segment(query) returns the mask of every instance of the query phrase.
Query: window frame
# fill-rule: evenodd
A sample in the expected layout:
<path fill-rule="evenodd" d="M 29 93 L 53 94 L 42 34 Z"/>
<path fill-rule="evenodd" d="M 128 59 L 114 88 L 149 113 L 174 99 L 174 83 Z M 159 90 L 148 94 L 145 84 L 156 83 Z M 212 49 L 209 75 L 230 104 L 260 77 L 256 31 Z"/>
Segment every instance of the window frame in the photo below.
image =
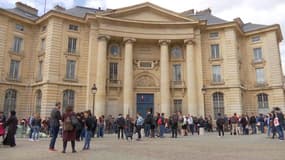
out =
<path fill-rule="evenodd" d="M 257 95 L 257 105 L 258 109 L 268 109 L 269 107 L 269 97 L 268 99 L 269 96 L 265 93 L 261 93 Z"/>
<path fill-rule="evenodd" d="M 15 53 L 19 53 L 18 54 L 22 51 L 23 42 L 23 38 L 18 36 L 15 36 L 14 39 L 12 51 Z"/>
<path fill-rule="evenodd" d="M 217 83 L 221 83 L 222 81 L 221 66 L 222 65 L 212 65 L 212 82 Z"/>
<path fill-rule="evenodd" d="M 112 81 L 117 81 L 118 79 L 118 72 L 119 68 L 117 67 L 119 67 L 119 63 L 117 62 L 110 62 L 109 65 L 109 80 Z"/>
<path fill-rule="evenodd" d="M 78 38 L 74 37 L 68 37 L 68 41 L 67 52 L 71 54 L 76 54 L 77 50 L 77 48 Z"/>
<path fill-rule="evenodd" d="M 255 69 L 256 75 L 256 83 L 259 84 L 264 84 L 266 81 L 265 76 L 265 72 L 264 68 L 257 68 Z M 258 72 L 261 71 L 263 72 Z"/>
<path fill-rule="evenodd" d="M 211 44 L 210 49 L 211 47 L 211 56 L 210 54 L 211 59 L 220 59 L 221 58 L 220 51 L 220 45 L 218 44 Z"/>
<path fill-rule="evenodd" d="M 225 112 L 223 111 L 225 111 L 224 98 L 224 94 L 221 92 L 216 92 L 212 94 L 213 111 L 213 112 L 215 120 L 216 118 L 217 120 L 218 114 L 219 113 L 221 113 L 222 117 L 223 116 Z"/>
<path fill-rule="evenodd" d="M 19 80 L 20 70 L 20 63 L 22 63 L 18 60 L 16 60 L 12 59 L 10 62 L 9 78 L 11 80 Z"/>
<path fill-rule="evenodd" d="M 174 63 L 176 64 L 172 64 L 172 79 L 174 82 L 181 81 L 182 81 L 182 64 L 178 63 Z"/>
<path fill-rule="evenodd" d="M 68 80 L 75 80 L 76 78 L 76 61 L 74 60 L 67 60 L 66 65 L 66 74 L 65 78 Z M 73 73 L 72 71 L 73 68 Z"/>
<path fill-rule="evenodd" d="M 13 89 L 7 89 L 5 93 L 4 102 L 4 114 L 7 118 L 11 110 L 16 110 L 17 106 L 17 90 Z"/>

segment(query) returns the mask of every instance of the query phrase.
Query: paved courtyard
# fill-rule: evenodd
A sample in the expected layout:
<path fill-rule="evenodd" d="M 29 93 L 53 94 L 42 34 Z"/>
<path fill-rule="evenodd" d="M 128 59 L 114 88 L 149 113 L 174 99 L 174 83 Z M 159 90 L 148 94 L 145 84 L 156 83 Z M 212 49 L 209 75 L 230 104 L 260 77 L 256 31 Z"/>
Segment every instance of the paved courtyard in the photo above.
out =
<path fill-rule="evenodd" d="M 76 142 L 77 153 L 71 153 L 71 147 L 69 142 L 66 155 L 61 153 L 62 146 L 62 142 L 61 138 L 58 139 L 56 148 L 59 150 L 55 152 L 48 151 L 49 139 L 42 139 L 38 142 L 31 142 L 26 139 L 17 139 L 17 146 L 14 148 L 5 147 L 0 144 L 0 159 L 3 160 L 60 160 L 66 159 L 67 160 L 184 160 L 188 159 L 199 160 L 205 160 L 209 159 L 214 160 L 265 160 L 285 160 L 285 142 L 282 141 L 265 138 L 265 135 L 243 136 L 233 136 L 227 135 L 219 139 L 215 133 L 202 136 L 197 136 L 180 137 L 176 139 L 172 139 L 167 137 L 162 139 L 157 138 L 153 139 L 145 138 L 141 141 L 135 141 L 117 140 L 115 135 L 107 135 L 102 139 L 93 138 L 92 143 L 91 150 L 87 151 L 82 151 L 83 142 Z"/>

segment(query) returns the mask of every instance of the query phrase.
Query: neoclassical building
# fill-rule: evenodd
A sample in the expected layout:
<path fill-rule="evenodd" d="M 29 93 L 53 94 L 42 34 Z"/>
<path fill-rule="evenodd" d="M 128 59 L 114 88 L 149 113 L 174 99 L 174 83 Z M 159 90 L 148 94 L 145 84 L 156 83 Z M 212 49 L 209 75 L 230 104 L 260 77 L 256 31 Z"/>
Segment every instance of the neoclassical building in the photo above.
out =
<path fill-rule="evenodd" d="M 135 115 L 138 111 L 144 115 L 148 109 L 153 112 L 164 112 L 167 116 L 177 111 L 198 116 L 211 115 L 215 117 L 218 112 L 229 115 L 236 113 L 241 114 L 246 112 L 265 113 L 277 106 L 284 108 L 285 103 L 279 44 L 283 39 L 279 24 L 265 25 L 245 23 L 239 18 L 229 21 L 213 16 L 210 9 L 199 11 L 190 10 L 182 13 L 174 12 L 148 2 L 123 8 L 103 10 L 78 6 L 68 9 L 58 6 L 41 16 L 37 15 L 38 10 L 17 1 L 15 8 L 9 9 L 0 8 L 0 109 L 7 113 L 14 108 L 20 118 L 39 111 L 42 116 L 49 116 L 51 110 L 57 101 L 61 101 L 64 109 L 67 105 L 73 105 L 76 111 L 93 110 L 93 102 L 95 115 L 115 115 L 119 113 Z M 93 100 L 92 87 L 95 83 L 97 87 L 97 91 Z"/>

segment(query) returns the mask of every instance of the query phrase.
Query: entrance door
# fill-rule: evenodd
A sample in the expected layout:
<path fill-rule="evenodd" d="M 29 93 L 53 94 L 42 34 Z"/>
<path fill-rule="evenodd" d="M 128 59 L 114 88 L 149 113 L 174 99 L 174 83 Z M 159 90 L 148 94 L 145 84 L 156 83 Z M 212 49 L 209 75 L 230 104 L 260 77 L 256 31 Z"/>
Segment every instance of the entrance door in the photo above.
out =
<path fill-rule="evenodd" d="M 142 117 L 145 118 L 148 111 L 150 111 L 152 114 L 154 110 L 154 95 L 152 94 L 137 94 L 137 112 L 141 113 Z"/>

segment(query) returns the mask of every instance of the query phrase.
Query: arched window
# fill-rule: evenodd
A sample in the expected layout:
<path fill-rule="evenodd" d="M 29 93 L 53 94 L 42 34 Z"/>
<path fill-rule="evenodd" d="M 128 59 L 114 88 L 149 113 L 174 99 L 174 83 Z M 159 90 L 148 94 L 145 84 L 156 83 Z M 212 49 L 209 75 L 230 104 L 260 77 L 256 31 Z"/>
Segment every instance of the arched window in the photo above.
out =
<path fill-rule="evenodd" d="M 214 116 L 216 120 L 218 113 L 221 113 L 221 115 L 224 115 L 224 97 L 223 93 L 217 92 L 213 94 L 213 100 Z"/>
<path fill-rule="evenodd" d="M 63 102 L 62 109 L 64 113 L 66 108 L 68 106 L 73 106 L 74 108 L 75 93 L 73 90 L 65 90 L 63 93 Z"/>
<path fill-rule="evenodd" d="M 36 107 L 36 113 L 41 113 L 41 106 L 42 98 L 42 94 L 41 90 L 37 90 L 36 95 L 36 105 L 35 103 Z"/>
<path fill-rule="evenodd" d="M 261 93 L 257 95 L 258 106 L 259 110 L 261 108 L 269 108 L 268 97 L 268 95 L 264 93 Z"/>
<path fill-rule="evenodd" d="M 16 105 L 17 91 L 13 89 L 8 89 L 5 94 L 4 107 L 4 113 L 7 117 L 8 116 L 11 110 L 15 110 L 16 109 Z"/>

